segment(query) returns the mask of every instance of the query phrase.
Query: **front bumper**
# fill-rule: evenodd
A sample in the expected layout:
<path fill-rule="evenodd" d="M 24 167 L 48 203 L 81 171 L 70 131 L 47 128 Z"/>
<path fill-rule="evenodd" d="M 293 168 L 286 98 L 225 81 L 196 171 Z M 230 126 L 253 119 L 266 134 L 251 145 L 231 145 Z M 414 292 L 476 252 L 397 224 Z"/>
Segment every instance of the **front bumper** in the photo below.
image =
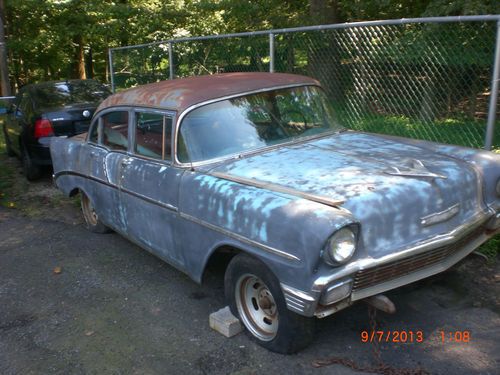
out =
<path fill-rule="evenodd" d="M 465 257 L 494 235 L 500 232 L 500 227 L 492 227 L 492 223 L 496 223 L 498 212 L 487 215 L 481 214 L 475 217 L 472 221 L 461 226 L 448 233 L 440 235 L 398 252 L 379 258 L 364 258 L 348 264 L 336 272 L 316 279 L 310 292 L 303 292 L 286 285 L 282 284 L 282 289 L 289 309 L 304 316 L 316 316 L 320 318 L 325 317 L 347 307 L 356 301 L 414 282 L 441 272 L 452 266 Z M 333 302 L 326 304 L 321 303 L 328 300 Z"/>

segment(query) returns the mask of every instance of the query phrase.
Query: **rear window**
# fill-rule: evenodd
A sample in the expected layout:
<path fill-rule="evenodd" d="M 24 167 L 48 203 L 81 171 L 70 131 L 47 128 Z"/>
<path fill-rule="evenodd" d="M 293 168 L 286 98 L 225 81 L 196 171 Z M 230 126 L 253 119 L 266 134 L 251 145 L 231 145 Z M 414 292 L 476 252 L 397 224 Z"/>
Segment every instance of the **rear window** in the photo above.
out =
<path fill-rule="evenodd" d="M 33 98 L 37 106 L 46 108 L 51 107 L 60 107 L 73 104 L 86 103 L 97 103 L 101 101 L 111 94 L 110 90 L 103 85 L 95 81 L 83 81 L 81 82 L 60 82 L 52 84 L 46 84 L 34 87 L 33 90 Z"/>

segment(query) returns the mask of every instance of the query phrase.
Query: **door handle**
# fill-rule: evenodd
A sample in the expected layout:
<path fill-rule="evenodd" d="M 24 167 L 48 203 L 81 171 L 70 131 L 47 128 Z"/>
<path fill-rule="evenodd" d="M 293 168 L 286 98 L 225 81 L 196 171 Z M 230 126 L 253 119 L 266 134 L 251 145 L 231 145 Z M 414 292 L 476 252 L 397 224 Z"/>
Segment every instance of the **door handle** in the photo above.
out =
<path fill-rule="evenodd" d="M 132 163 L 132 159 L 124 159 L 121 161 L 121 165 L 123 166 L 127 166 L 131 164 Z"/>

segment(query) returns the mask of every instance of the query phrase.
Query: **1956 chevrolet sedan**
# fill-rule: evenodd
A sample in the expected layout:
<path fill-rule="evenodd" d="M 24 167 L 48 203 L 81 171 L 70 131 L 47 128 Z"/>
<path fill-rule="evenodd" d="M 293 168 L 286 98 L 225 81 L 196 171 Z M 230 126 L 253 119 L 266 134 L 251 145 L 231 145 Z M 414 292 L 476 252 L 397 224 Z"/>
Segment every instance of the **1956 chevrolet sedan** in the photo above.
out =
<path fill-rule="evenodd" d="M 360 300 L 368 299 L 383 307 L 392 304 L 386 299 L 377 297 L 383 292 L 441 272 L 459 261 L 500 230 L 500 156 L 490 152 L 403 138 L 349 131 L 338 124 L 325 94 L 317 81 L 303 76 L 273 73 L 234 73 L 172 80 L 133 88 L 108 97 L 96 111 L 87 135 L 67 139 L 55 138 L 51 144 L 55 184 L 67 195 L 81 194 L 82 209 L 88 228 L 95 232 L 116 231 L 200 282 L 208 263 L 223 253 L 229 260 L 225 273 L 225 292 L 231 309 L 258 343 L 271 350 L 286 353 L 298 351 L 312 339 L 314 317 L 323 318 Z"/>

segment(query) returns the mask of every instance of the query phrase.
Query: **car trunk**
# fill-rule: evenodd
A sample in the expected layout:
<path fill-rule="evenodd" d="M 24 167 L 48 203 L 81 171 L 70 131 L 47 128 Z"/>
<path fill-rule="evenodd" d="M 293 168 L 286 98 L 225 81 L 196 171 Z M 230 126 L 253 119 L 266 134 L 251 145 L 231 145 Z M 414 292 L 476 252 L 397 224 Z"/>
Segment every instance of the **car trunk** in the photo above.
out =
<path fill-rule="evenodd" d="M 44 110 L 46 111 L 43 117 L 50 120 L 55 136 L 71 136 L 86 132 L 87 132 L 89 127 L 92 116 L 96 108 L 96 103 L 86 103 L 88 104 L 83 104 L 68 106 L 63 109 L 51 110 Z"/>

